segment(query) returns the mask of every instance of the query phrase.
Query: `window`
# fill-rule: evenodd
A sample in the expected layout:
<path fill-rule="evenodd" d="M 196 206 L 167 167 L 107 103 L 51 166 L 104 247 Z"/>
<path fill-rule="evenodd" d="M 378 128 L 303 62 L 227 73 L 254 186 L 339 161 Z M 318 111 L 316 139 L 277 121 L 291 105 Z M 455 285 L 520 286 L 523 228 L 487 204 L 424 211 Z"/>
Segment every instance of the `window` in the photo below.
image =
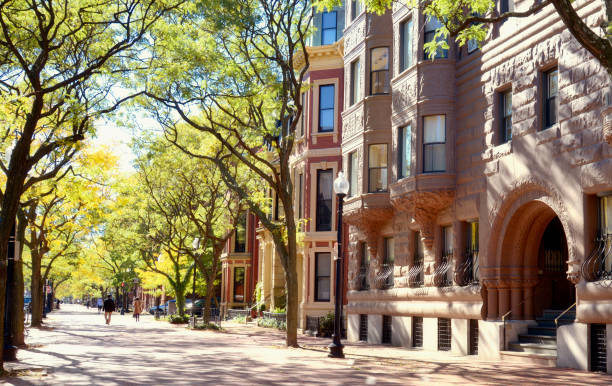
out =
<path fill-rule="evenodd" d="M 428 43 L 434 41 L 435 35 L 438 28 L 442 27 L 442 25 L 436 17 L 432 16 L 427 16 L 426 19 L 424 31 L 424 43 Z M 448 58 L 448 50 L 446 49 L 438 48 L 435 54 L 434 59 L 443 58 Z M 425 49 L 423 55 L 424 59 L 429 59 L 430 57 Z"/>
<path fill-rule="evenodd" d="M 453 269 L 452 265 L 453 249 L 453 234 L 451 226 L 447 226 L 442 228 L 443 232 L 443 239 L 444 243 L 443 248 L 443 254 L 440 263 L 440 269 L 438 281 L 437 285 L 443 287 L 452 285 L 453 279 Z"/>
<path fill-rule="evenodd" d="M 380 47 L 371 49 L 371 95 L 382 94 L 388 94 L 390 91 L 389 66 L 389 51 L 388 47 Z"/>
<path fill-rule="evenodd" d="M 369 154 L 368 158 L 369 166 L 369 171 L 368 175 L 369 181 L 369 192 L 379 192 L 387 190 L 387 144 L 377 144 L 373 145 L 369 145 Z"/>
<path fill-rule="evenodd" d="M 350 101 L 349 99 L 350 105 L 355 104 L 360 98 L 360 64 L 359 59 L 351 63 L 350 72 Z"/>
<path fill-rule="evenodd" d="M 400 24 L 400 73 L 406 69 L 412 65 L 412 20 L 410 19 L 405 21 Z"/>
<path fill-rule="evenodd" d="M 544 129 L 547 129 L 557 123 L 557 104 L 558 82 L 558 69 L 555 68 L 543 74 L 544 76 Z"/>
<path fill-rule="evenodd" d="M 303 196 L 304 182 L 303 173 L 300 173 L 298 177 L 298 218 L 303 218 Z"/>
<path fill-rule="evenodd" d="M 321 44 L 324 45 L 333 44 L 336 40 L 337 13 L 334 11 L 330 12 L 322 12 L 322 23 Z"/>
<path fill-rule="evenodd" d="M 384 250 L 383 273 L 385 282 L 383 283 L 383 287 L 390 288 L 394 286 L 394 278 L 393 274 L 394 264 L 394 254 L 395 250 L 394 245 L 394 238 L 385 238 L 384 242 L 385 252 Z"/>
<path fill-rule="evenodd" d="M 476 39 L 469 39 L 467 42 L 467 53 L 470 54 L 477 50 L 478 50 L 479 46 L 478 40 Z"/>
<path fill-rule="evenodd" d="M 334 129 L 334 113 L 335 85 L 323 85 L 319 87 L 319 132 L 332 132 Z"/>
<path fill-rule="evenodd" d="M 410 125 L 403 127 L 398 129 L 398 179 L 406 177 L 411 175 L 411 141 L 412 136 L 411 133 L 411 127 Z"/>
<path fill-rule="evenodd" d="M 278 221 L 284 219 L 285 214 L 284 212 L 284 208 L 281 201 L 280 200 L 278 194 L 275 193 L 274 196 L 275 196 L 274 205 L 274 217 L 275 221 Z"/>
<path fill-rule="evenodd" d="M 305 127 L 306 113 L 305 93 L 301 93 L 301 94 L 302 114 L 303 115 L 301 115 L 299 136 L 302 137 L 304 136 Z"/>
<path fill-rule="evenodd" d="M 514 8 L 512 0 L 500 0 L 500 14 L 501 14 L 514 10 Z"/>
<path fill-rule="evenodd" d="M 241 303 L 245 301 L 245 296 L 244 298 L 245 290 L 244 284 L 245 282 L 245 267 L 234 267 L 234 302 L 239 302 Z"/>
<path fill-rule="evenodd" d="M 600 206 L 599 210 L 600 226 L 600 234 L 603 236 L 608 235 L 612 235 L 612 195 L 600 197 Z"/>
<path fill-rule="evenodd" d="M 362 10 L 362 0 L 352 0 L 351 5 L 351 20 L 354 20 L 357 16 L 361 14 Z"/>
<path fill-rule="evenodd" d="M 244 253 L 246 250 L 246 215 L 243 214 L 239 219 L 235 229 L 235 246 L 234 251 L 240 253 Z"/>
<path fill-rule="evenodd" d="M 501 123 L 501 142 L 506 143 L 512 139 L 512 90 L 508 90 L 501 93 L 502 118 Z"/>
<path fill-rule="evenodd" d="M 471 222 L 467 224 L 466 247 L 464 261 L 458 269 L 458 284 L 462 286 L 478 284 L 479 280 L 479 263 L 478 259 L 479 253 L 479 223 L 477 222 Z"/>
<path fill-rule="evenodd" d="M 331 253 L 315 253 L 315 301 L 330 301 L 330 283 L 331 261 Z"/>
<path fill-rule="evenodd" d="M 332 209 L 332 195 L 333 173 L 333 169 L 317 170 L 317 196 L 316 219 L 316 231 L 331 231 Z"/>
<path fill-rule="evenodd" d="M 354 196 L 358 191 L 358 176 L 359 170 L 358 155 L 356 151 L 349 153 L 349 196 Z"/>
<path fill-rule="evenodd" d="M 359 277 L 359 290 L 369 290 L 369 276 L 370 256 L 368 248 L 366 243 L 361 243 L 361 257 Z"/>
<path fill-rule="evenodd" d="M 446 170 L 445 139 L 445 115 L 436 115 L 434 116 L 428 116 L 424 117 L 423 150 L 424 163 L 423 170 L 425 172 L 442 172 Z"/>

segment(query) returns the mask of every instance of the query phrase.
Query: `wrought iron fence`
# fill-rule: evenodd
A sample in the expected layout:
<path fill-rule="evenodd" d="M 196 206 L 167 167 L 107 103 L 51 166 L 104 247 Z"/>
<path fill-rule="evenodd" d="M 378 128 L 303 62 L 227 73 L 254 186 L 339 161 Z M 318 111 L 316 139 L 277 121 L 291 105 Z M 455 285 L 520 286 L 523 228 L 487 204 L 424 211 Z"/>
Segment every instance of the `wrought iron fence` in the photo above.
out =
<path fill-rule="evenodd" d="M 245 316 L 246 317 L 251 315 L 250 310 L 246 309 L 228 309 L 226 315 L 226 319 L 233 319 L 233 318 Z"/>
<path fill-rule="evenodd" d="M 479 285 L 479 268 L 478 253 L 479 253 L 477 249 L 467 249 L 464 256 L 464 260 L 462 264 L 457 267 L 456 274 L 456 281 L 458 285 L 462 286 Z"/>
<path fill-rule="evenodd" d="M 383 264 L 379 273 L 376 275 L 375 282 L 377 288 L 384 289 L 393 288 L 394 284 L 393 270 L 394 268 L 393 264 Z"/>
<path fill-rule="evenodd" d="M 263 314 L 265 318 L 275 319 L 276 320 L 280 322 L 286 322 L 286 313 L 282 313 L 266 312 L 264 310 Z"/>
<path fill-rule="evenodd" d="M 424 272 L 423 265 L 422 261 L 418 261 L 418 262 L 410 267 L 408 272 L 409 286 L 414 288 L 415 287 L 420 287 L 424 285 Z"/>
<path fill-rule="evenodd" d="M 582 275 L 587 282 L 595 282 L 605 280 L 612 280 L 612 234 L 606 234 L 597 238 L 595 247 L 589 256 L 584 261 L 581 268 Z"/>
<path fill-rule="evenodd" d="M 358 276 L 358 286 L 359 290 L 369 290 L 370 286 L 369 279 L 369 267 L 362 266 L 360 269 Z"/>
<path fill-rule="evenodd" d="M 452 250 L 446 252 L 441 258 L 439 263 L 434 271 L 434 282 L 435 286 L 440 287 L 446 287 L 452 285 L 452 260 L 453 254 Z"/>

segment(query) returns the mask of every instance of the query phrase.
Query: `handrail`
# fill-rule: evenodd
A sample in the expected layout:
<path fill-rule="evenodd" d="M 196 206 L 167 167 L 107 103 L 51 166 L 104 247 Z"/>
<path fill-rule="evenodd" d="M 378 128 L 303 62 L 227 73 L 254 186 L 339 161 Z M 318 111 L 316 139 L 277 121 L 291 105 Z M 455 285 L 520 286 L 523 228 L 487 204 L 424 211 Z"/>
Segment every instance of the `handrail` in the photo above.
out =
<path fill-rule="evenodd" d="M 557 330 L 558 326 L 558 320 L 564 315 L 571 309 L 576 306 L 577 302 L 574 302 L 573 304 L 564 311 L 554 320 L 555 322 L 555 327 Z"/>

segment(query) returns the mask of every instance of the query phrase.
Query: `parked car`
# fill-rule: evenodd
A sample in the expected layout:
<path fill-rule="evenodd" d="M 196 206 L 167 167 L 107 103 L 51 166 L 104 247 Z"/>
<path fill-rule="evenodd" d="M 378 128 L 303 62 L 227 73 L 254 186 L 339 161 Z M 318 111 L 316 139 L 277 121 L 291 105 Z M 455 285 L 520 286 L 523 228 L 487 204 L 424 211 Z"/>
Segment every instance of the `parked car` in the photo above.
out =
<path fill-rule="evenodd" d="M 195 307 L 193 307 L 193 311 L 194 315 L 198 316 L 202 316 L 203 314 L 204 307 L 205 303 L 205 299 L 199 299 L 195 301 Z M 211 305 L 211 316 L 214 317 L 218 315 L 218 309 Z M 190 315 L 192 310 L 192 306 L 193 305 L 189 304 L 186 307 L 186 313 Z M 210 302 L 214 302 L 213 298 Z"/>
<path fill-rule="evenodd" d="M 149 309 L 149 313 L 154 316 L 156 309 L 159 310 L 160 313 L 165 313 L 166 307 L 168 307 L 164 304 L 162 304 L 158 306 L 154 306 Z"/>

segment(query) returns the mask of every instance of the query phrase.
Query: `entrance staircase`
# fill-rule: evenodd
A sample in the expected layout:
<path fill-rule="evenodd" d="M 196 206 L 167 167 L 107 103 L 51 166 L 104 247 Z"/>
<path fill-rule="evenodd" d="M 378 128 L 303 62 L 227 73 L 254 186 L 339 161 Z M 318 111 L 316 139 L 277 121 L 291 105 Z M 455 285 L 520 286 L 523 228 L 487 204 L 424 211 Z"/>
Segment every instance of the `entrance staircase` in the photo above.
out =
<path fill-rule="evenodd" d="M 502 359 L 533 363 L 552 367 L 556 366 L 557 352 L 557 346 L 555 320 L 564 310 L 544 310 L 543 316 L 536 318 L 537 325 L 529 326 L 526 334 L 519 334 L 518 341 L 508 342 L 508 351 L 502 351 L 501 354 Z M 559 326 L 573 323 L 576 317 L 574 309 L 564 314 L 558 321 Z"/>

